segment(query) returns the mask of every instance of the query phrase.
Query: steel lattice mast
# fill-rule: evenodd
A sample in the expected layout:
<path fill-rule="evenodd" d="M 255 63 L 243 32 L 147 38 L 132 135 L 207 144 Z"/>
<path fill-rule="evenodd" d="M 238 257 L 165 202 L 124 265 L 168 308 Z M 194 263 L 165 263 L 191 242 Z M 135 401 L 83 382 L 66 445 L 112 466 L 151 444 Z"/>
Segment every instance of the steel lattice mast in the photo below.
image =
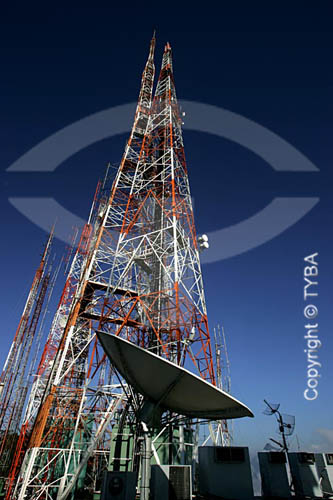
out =
<path fill-rule="evenodd" d="M 216 359 L 215 363 L 216 379 L 216 385 L 222 390 L 230 394 L 231 388 L 230 365 L 228 354 L 224 329 L 217 325 L 217 328 L 214 328 L 214 333 L 215 353 Z M 227 420 L 221 420 L 208 423 L 209 435 L 202 445 L 203 447 L 211 438 L 213 446 L 230 446 L 233 438 L 232 431 L 232 421 L 231 423 L 231 427 Z"/>
<path fill-rule="evenodd" d="M 46 272 L 47 265 L 53 236 L 53 230 L 52 230 L 44 249 L 40 262 L 35 274 L 25 305 L 21 318 L 12 343 L 0 378 L 0 457 L 1 476 L 5 474 L 8 470 L 13 449 L 15 446 L 16 436 L 21 419 L 27 393 L 28 374 L 27 369 L 29 358 L 37 327 L 50 279 L 50 272 Z"/>
<path fill-rule="evenodd" d="M 62 318 L 54 321 L 54 329 L 57 334 L 50 337 L 58 342 L 57 351 L 52 360 L 52 364 L 31 435 L 19 478 L 13 495 L 22 499 L 28 490 L 32 499 L 44 493 L 48 494 L 56 488 L 59 490 L 59 496 L 71 477 L 66 473 L 59 489 L 59 479 L 71 463 L 72 455 L 76 459 L 73 443 L 73 433 L 80 425 L 85 427 L 87 422 L 85 415 L 94 412 L 96 416 L 95 422 L 87 424 L 98 432 L 101 418 L 100 414 L 106 410 L 112 411 L 117 406 L 119 398 L 115 399 L 109 388 L 111 380 L 110 371 L 105 359 L 101 359 L 97 349 L 95 336 L 92 329 L 91 309 L 95 306 L 101 308 L 107 285 L 103 279 L 97 282 L 101 290 L 100 299 L 91 300 L 95 284 L 86 278 L 96 266 L 94 259 L 97 248 L 101 248 L 108 238 L 106 226 L 107 214 L 110 204 L 110 196 L 103 195 L 94 204 L 89 223 L 84 231 L 89 232 L 89 244 L 84 254 L 78 251 L 71 269 L 76 269 L 76 277 L 79 276 L 75 292 L 72 296 L 67 315 L 56 314 Z M 148 116 L 151 104 L 154 73 L 154 59 L 155 37 L 152 38 L 148 60 L 143 73 L 138 103 L 132 132 L 128 141 L 115 184 L 125 169 L 135 168 L 147 124 Z M 41 475 L 34 478 L 35 467 L 39 467 L 42 461 L 44 468 Z M 92 378 L 96 385 L 86 396 L 86 390 Z M 109 259 L 108 250 L 110 245 L 107 241 L 105 251 L 106 259 Z M 29 490 L 30 481 L 34 481 L 36 488 Z M 109 383 L 107 392 L 103 391 L 105 381 Z M 94 436 L 99 435 L 96 431 L 90 440 L 94 441 Z M 44 452 L 43 445 L 48 448 L 48 452 Z M 60 465 L 57 472 L 55 462 Z M 57 338 L 62 327 L 62 335 Z M 100 314 L 95 316 L 100 320 Z M 7 497 L 12 498 L 11 492 Z"/>
<path fill-rule="evenodd" d="M 115 335 L 120 335 L 165 357 L 180 365 L 186 364 L 208 381 L 215 383 L 214 372 L 198 248 L 181 129 L 181 121 L 174 83 L 170 44 L 166 45 L 156 91 L 153 100 L 154 61 L 155 36 L 153 37 L 147 62 L 142 78 L 141 88 L 132 131 L 110 193 L 101 192 L 95 201 L 88 225 L 89 235 L 84 254 L 80 258 L 75 289 L 65 319 L 59 344 L 51 365 L 14 493 L 7 498 L 50 498 L 65 499 L 78 487 L 83 484 L 82 475 L 97 474 L 109 445 L 115 411 L 126 405 L 126 396 L 113 381 L 114 373 L 97 341 L 95 331 L 99 329 Z"/>
<path fill-rule="evenodd" d="M 111 270 L 105 267 L 102 251 L 96 253 L 96 267 L 93 276 L 94 281 L 104 277 L 112 293 L 104 308 L 100 326 L 117 335 L 125 335 L 131 340 L 143 346 L 154 349 L 162 356 L 181 364 L 188 358 L 192 360 L 195 369 L 207 380 L 215 383 L 199 256 L 181 129 L 181 119 L 177 102 L 172 69 L 171 49 L 168 43 L 165 49 L 160 74 L 145 135 L 135 171 L 130 179 L 124 175 L 119 178 L 115 191 L 118 199 L 126 193 L 126 204 L 119 209 L 119 204 L 111 204 L 109 215 L 109 228 L 120 233 L 115 245 Z"/>
<path fill-rule="evenodd" d="M 14 456 L 9 474 L 9 479 L 6 498 L 11 498 L 12 489 L 27 446 L 29 437 L 33 428 L 38 411 L 44 396 L 51 371 L 53 365 L 70 309 L 79 281 L 82 265 L 86 256 L 90 241 L 91 231 L 91 227 L 88 222 L 84 227 L 71 265 L 52 325 L 41 356 L 37 370 L 35 374 L 30 394 L 29 402 L 26 408 Z"/>

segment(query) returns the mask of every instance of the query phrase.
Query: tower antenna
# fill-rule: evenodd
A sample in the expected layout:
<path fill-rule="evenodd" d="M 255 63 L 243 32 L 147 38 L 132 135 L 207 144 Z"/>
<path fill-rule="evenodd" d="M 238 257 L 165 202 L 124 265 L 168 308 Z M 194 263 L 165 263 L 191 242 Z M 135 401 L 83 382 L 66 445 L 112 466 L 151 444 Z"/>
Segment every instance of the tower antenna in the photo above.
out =
<path fill-rule="evenodd" d="M 279 446 L 282 451 L 288 452 L 289 446 L 287 441 L 287 437 L 292 435 L 294 431 L 295 427 L 295 417 L 291 415 L 281 414 L 279 410 L 281 404 L 274 404 L 268 403 L 265 399 L 264 402 L 267 407 L 263 413 L 266 415 L 275 415 L 278 425 L 278 431 L 282 439 L 282 443 L 272 438 L 270 438 L 271 441 Z"/>

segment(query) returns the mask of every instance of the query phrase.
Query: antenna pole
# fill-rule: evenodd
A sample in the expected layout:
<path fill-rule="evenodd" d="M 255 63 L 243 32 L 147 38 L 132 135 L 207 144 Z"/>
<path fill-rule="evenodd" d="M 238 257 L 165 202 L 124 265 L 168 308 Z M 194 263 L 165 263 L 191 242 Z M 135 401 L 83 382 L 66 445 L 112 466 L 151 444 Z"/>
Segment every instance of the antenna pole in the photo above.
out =
<path fill-rule="evenodd" d="M 294 422 L 293 424 L 289 423 L 289 425 L 285 420 L 284 422 L 283 417 L 279 410 L 280 404 L 276 405 L 276 409 L 265 400 L 264 401 L 264 402 L 268 407 L 271 413 L 270 412 L 271 415 L 276 414 L 276 416 L 279 428 L 279 432 L 281 433 L 282 439 L 283 444 L 279 443 L 276 441 L 272 439 L 271 440 L 279 445 L 283 450 L 283 451 L 288 452 L 288 444 L 287 442 L 285 429 L 287 428 L 291 429 L 290 433 L 287 435 L 291 435 L 294 429 Z M 264 413 L 268 414 L 270 414 L 265 411 Z"/>
<path fill-rule="evenodd" d="M 278 417 L 277 419 L 279 424 L 279 428 L 282 435 L 283 445 L 283 451 L 288 451 L 288 447 L 285 435 L 285 430 L 284 424 L 281 413 L 278 411 L 277 410 Z"/>

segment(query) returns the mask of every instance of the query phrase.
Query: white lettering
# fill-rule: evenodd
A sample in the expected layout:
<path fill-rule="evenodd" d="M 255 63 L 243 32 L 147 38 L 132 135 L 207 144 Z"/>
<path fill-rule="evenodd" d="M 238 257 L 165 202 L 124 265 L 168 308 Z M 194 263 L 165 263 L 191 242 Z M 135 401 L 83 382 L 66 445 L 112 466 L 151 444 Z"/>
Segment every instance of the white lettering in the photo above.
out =
<path fill-rule="evenodd" d="M 310 255 L 304 258 L 304 262 L 305 261 L 309 263 L 311 263 L 317 266 L 318 266 L 318 264 L 314 259 L 317 255 L 318 257 L 318 252 L 315 253 Z"/>
<path fill-rule="evenodd" d="M 311 389 L 311 391 L 314 395 L 314 397 L 310 397 L 308 396 L 309 390 L 310 389 L 306 389 L 304 392 L 304 398 L 310 401 L 314 400 L 318 397 L 318 393 L 317 390 L 313 389 Z"/>

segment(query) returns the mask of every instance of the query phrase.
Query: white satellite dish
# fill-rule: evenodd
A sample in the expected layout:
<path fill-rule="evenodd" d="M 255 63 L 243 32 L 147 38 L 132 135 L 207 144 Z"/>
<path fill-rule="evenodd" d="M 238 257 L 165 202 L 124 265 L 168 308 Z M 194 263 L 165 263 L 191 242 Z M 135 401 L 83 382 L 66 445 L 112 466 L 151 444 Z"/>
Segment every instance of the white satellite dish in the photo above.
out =
<path fill-rule="evenodd" d="M 126 381 L 147 399 L 161 408 L 194 418 L 213 419 L 211 420 L 238 418 L 246 416 L 250 417 L 254 416 L 249 408 L 228 394 L 187 370 L 144 349 L 122 338 L 102 332 L 96 333 L 109 359 Z"/>

